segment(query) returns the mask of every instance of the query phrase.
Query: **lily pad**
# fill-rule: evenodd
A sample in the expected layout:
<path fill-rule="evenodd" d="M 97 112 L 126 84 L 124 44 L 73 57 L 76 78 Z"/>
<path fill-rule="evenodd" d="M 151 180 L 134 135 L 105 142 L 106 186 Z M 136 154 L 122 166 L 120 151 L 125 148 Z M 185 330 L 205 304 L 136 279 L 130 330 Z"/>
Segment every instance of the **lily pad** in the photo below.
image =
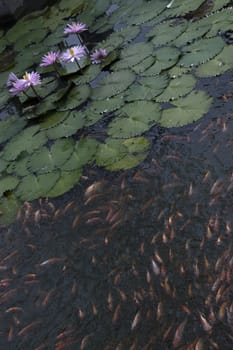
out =
<path fill-rule="evenodd" d="M 71 171 L 63 171 L 61 172 L 59 180 L 57 181 L 55 185 L 47 194 L 48 197 L 56 197 L 61 195 L 67 192 L 74 187 L 74 186 L 79 180 L 82 174 L 82 169 L 77 169 L 79 170 Z"/>
<path fill-rule="evenodd" d="M 38 175 L 33 175 L 33 174 L 23 177 L 21 181 L 16 190 L 15 195 L 20 198 L 21 202 L 25 200 L 29 201 L 42 197 L 46 197 L 49 191 L 53 188 L 55 184 L 58 180 L 60 176 L 60 171 L 56 171 L 54 172 Z"/>
<path fill-rule="evenodd" d="M 233 45 L 228 45 L 230 46 L 225 46 L 221 53 L 218 55 L 213 59 L 208 62 L 204 63 L 204 64 L 199 66 L 196 71 L 196 75 L 199 77 L 207 77 L 216 76 L 225 72 L 231 69 L 233 69 L 233 59 L 232 61 L 233 53 Z"/>
<path fill-rule="evenodd" d="M 104 78 L 102 80 L 99 87 L 93 89 L 91 97 L 92 99 L 103 100 L 111 97 L 117 95 L 127 89 L 133 82 L 135 78 L 135 77 L 134 73 L 129 70 L 124 70 L 120 71 L 114 72 L 108 75 Z"/>
<path fill-rule="evenodd" d="M 201 39 L 183 48 L 184 55 L 182 57 L 179 62 L 181 66 L 189 66 L 198 65 L 205 62 L 220 53 L 225 45 L 223 39 L 219 37 L 215 37 L 213 38 L 205 39 Z"/>
<path fill-rule="evenodd" d="M 157 123 L 160 118 L 161 114 L 161 109 L 160 105 L 153 102 L 147 101 L 138 101 L 129 103 L 118 111 L 117 113 L 126 117 L 119 117 L 114 119 L 109 123 L 108 134 L 116 138 L 129 138 L 135 136 L 140 135 L 146 131 L 147 131 L 153 126 Z"/>
<path fill-rule="evenodd" d="M 75 144 L 73 152 L 71 156 L 62 166 L 62 170 L 67 171 L 71 171 L 75 170 L 80 169 L 86 164 L 91 162 L 94 158 L 94 156 L 97 151 L 99 143 L 95 140 L 90 138 L 84 138 L 80 140 Z"/>
<path fill-rule="evenodd" d="M 82 112 L 72 111 L 72 112 L 68 113 L 67 118 L 61 123 L 53 127 L 48 129 L 46 132 L 48 138 L 51 139 L 57 139 L 63 137 L 67 137 L 73 135 L 80 129 L 84 126 L 85 122 L 85 117 L 83 113 Z"/>
<path fill-rule="evenodd" d="M 197 120 L 201 118 L 205 113 L 207 113 L 211 104 L 212 100 L 204 91 L 200 91 L 196 92 L 192 91 L 190 94 L 183 98 L 176 100 L 172 103 L 174 107 L 167 109 L 163 110 L 161 118 L 158 123 L 165 127 L 176 127 L 181 126 L 192 123 L 192 122 Z"/>
<path fill-rule="evenodd" d="M 185 74 L 181 76 L 170 80 L 170 82 L 166 89 L 165 89 L 161 95 L 157 96 L 156 101 L 159 102 L 166 102 L 172 100 L 174 100 L 178 98 L 188 94 L 195 87 L 196 83 L 196 79 L 190 74 Z"/>
<path fill-rule="evenodd" d="M 0 143 L 2 143 L 8 140 L 17 134 L 25 127 L 26 123 L 26 121 L 22 118 L 19 119 L 18 117 L 14 116 L 13 116 L 8 119 L 3 121 L 0 121 Z"/>
<path fill-rule="evenodd" d="M 61 165 L 67 161 L 71 155 L 73 151 L 74 146 L 74 142 L 71 140 L 65 140 L 61 139 L 54 142 L 50 149 L 46 147 L 42 148 L 33 154 L 28 162 L 28 167 L 31 172 L 41 174 L 50 172 L 56 169 L 60 169 Z"/>
<path fill-rule="evenodd" d="M 155 53 L 155 63 L 148 69 L 144 72 L 143 71 L 142 76 L 153 76 L 158 74 L 163 70 L 165 70 L 175 65 L 178 60 L 180 55 L 180 51 L 176 48 L 167 46 L 168 47 L 163 47 L 156 50 Z"/>
<path fill-rule="evenodd" d="M 18 211 L 19 207 L 19 203 L 17 199 L 12 195 L 5 197 L 4 199 L 3 197 L 0 202 L 0 210 L 1 214 L 0 219 L 0 225 L 8 225 L 14 222 L 16 218 Z"/>
<path fill-rule="evenodd" d="M 19 179 L 17 177 L 13 176 L 6 176 L 0 179 L 0 197 L 7 191 L 12 190 L 18 185 L 19 181 Z"/>
<path fill-rule="evenodd" d="M 41 131 L 38 134 L 39 126 L 31 126 L 22 131 L 16 136 L 11 139 L 7 144 L 4 149 L 3 158 L 7 160 L 13 160 L 17 158 L 23 151 L 27 151 L 29 153 L 33 153 L 33 151 L 37 149 L 46 143 L 47 139 L 45 133 Z"/>
<path fill-rule="evenodd" d="M 146 157 L 148 152 L 149 146 L 149 141 L 144 137 L 138 137 L 134 138 L 130 138 L 126 140 L 122 140 L 122 144 L 126 147 L 127 151 L 126 155 L 120 160 L 115 162 L 115 163 L 108 166 L 107 167 L 108 170 L 115 171 L 123 169 L 129 169 L 134 167 L 141 163 Z"/>
<path fill-rule="evenodd" d="M 134 83 L 127 91 L 126 99 L 127 101 L 144 100 L 150 100 L 161 94 L 167 86 L 169 82 L 169 79 L 167 74 L 160 74 L 162 75 L 143 77 Z"/>
<path fill-rule="evenodd" d="M 157 47 L 167 44 L 171 42 L 175 39 L 182 33 L 184 32 L 187 27 L 187 22 L 185 21 L 180 22 L 180 23 L 176 20 L 170 20 L 163 23 L 156 25 L 152 30 L 147 33 L 147 37 L 152 37 L 152 38 L 151 42 Z"/>
<path fill-rule="evenodd" d="M 88 85 L 84 85 L 80 86 L 77 86 L 72 89 L 69 94 L 64 101 L 63 98 L 61 101 L 57 103 L 58 110 L 61 111 L 65 111 L 71 109 L 73 109 L 79 106 L 83 103 L 88 99 L 90 93 L 90 89 Z"/>
<path fill-rule="evenodd" d="M 122 95 L 117 95 L 115 96 L 104 100 L 100 100 L 92 101 L 94 102 L 90 105 L 90 109 L 96 113 L 107 113 L 112 112 L 120 108 L 124 103 L 124 99 Z"/>

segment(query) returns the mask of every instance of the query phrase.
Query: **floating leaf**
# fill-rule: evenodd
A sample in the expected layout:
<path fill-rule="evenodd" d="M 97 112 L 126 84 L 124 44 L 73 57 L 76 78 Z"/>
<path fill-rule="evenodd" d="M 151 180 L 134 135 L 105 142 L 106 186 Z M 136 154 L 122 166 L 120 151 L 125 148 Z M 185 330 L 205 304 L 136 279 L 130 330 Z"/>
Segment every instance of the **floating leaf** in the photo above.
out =
<path fill-rule="evenodd" d="M 61 195 L 67 192 L 74 187 L 74 186 L 79 180 L 82 174 L 82 169 L 78 169 L 80 170 L 70 171 L 62 171 L 59 179 L 55 185 L 47 194 L 48 197 L 56 197 Z"/>
<path fill-rule="evenodd" d="M 146 36 L 149 37 L 153 37 L 152 41 L 151 42 L 157 47 L 169 43 L 175 39 L 182 33 L 184 32 L 187 27 L 187 22 L 185 21 L 179 22 L 176 20 L 170 20 L 163 23 L 156 25 L 152 30 L 148 32 Z"/>
<path fill-rule="evenodd" d="M 91 82 L 91 81 L 95 79 L 101 71 L 100 67 L 101 66 L 92 64 L 86 68 L 85 69 L 82 76 L 78 75 L 77 77 L 71 79 L 75 84 L 76 85 L 80 85 Z"/>
<path fill-rule="evenodd" d="M 42 132 L 37 133 L 39 129 L 39 126 L 31 126 L 22 131 L 16 136 L 11 139 L 7 144 L 4 149 L 3 158 L 7 160 L 13 160 L 17 158 L 20 154 L 21 152 L 26 151 L 29 153 L 33 153 L 34 150 L 40 147 L 44 144 L 46 143 L 47 139 L 44 132 L 40 131 Z"/>
<path fill-rule="evenodd" d="M 201 39 L 197 41 L 192 44 L 185 46 L 183 49 L 184 54 L 179 61 L 180 65 L 187 66 L 200 65 L 198 64 L 203 63 L 217 55 L 219 53 L 220 53 L 224 46 L 224 42 L 222 38 L 218 37 L 214 37 L 216 38 L 202 39 Z"/>
<path fill-rule="evenodd" d="M 77 86 L 72 89 L 69 94 L 64 101 L 63 98 L 61 101 L 57 103 L 58 109 L 60 111 L 65 111 L 69 109 L 73 109 L 79 106 L 83 103 L 88 99 L 90 93 L 90 89 L 88 85 L 84 85 L 80 86 Z"/>
<path fill-rule="evenodd" d="M 41 130 L 45 130 L 56 126 L 59 124 L 68 117 L 69 113 L 70 112 L 59 112 L 55 111 L 48 114 L 47 114 L 45 118 L 40 124 L 40 128 Z"/>
<path fill-rule="evenodd" d="M 12 195 L 11 195 L 4 198 L 2 198 L 0 202 L 0 210 L 1 214 L 0 219 L 0 225 L 8 225 L 12 223 L 13 223 L 16 218 L 18 212 L 19 206 L 18 200 Z"/>
<path fill-rule="evenodd" d="M 177 62 L 180 55 L 180 51 L 176 48 L 167 46 L 169 47 L 163 47 L 156 50 L 155 55 L 155 63 L 148 69 L 144 72 L 141 74 L 144 76 L 153 76 L 158 74 L 163 70 L 167 69 L 173 66 Z"/>
<path fill-rule="evenodd" d="M 0 196 L 2 196 L 6 191 L 13 190 L 18 184 L 19 183 L 19 179 L 17 177 L 13 176 L 5 176 L 5 177 L 0 179 Z"/>
<path fill-rule="evenodd" d="M 203 116 L 208 110 L 211 104 L 212 100 L 204 91 L 200 91 L 196 92 L 192 91 L 190 94 L 183 98 L 176 100 L 172 103 L 174 107 L 167 109 L 163 110 L 161 118 L 158 122 L 164 127 L 176 127 L 185 125 L 197 120 Z"/>
<path fill-rule="evenodd" d="M 175 0 L 171 6 L 171 7 L 167 9 L 167 16 L 181 16 L 189 13 L 190 12 L 197 10 L 203 2 L 203 0 L 184 0 L 186 1 L 180 0 Z"/>
<path fill-rule="evenodd" d="M 137 44 L 129 45 L 128 47 L 121 51 L 120 59 L 113 67 L 114 70 L 119 70 L 128 68 L 134 66 L 152 54 L 153 50 L 153 46 L 151 44 L 147 43 L 135 43 Z"/>
<path fill-rule="evenodd" d="M 28 154 L 26 151 L 25 154 L 21 156 L 15 161 L 10 163 L 10 164 L 7 169 L 7 172 L 10 174 L 14 173 L 15 174 L 20 177 L 28 175 L 30 173 L 27 167 L 28 159 Z"/>
<path fill-rule="evenodd" d="M 152 56 L 148 56 L 150 57 L 146 57 L 145 59 L 134 66 L 130 68 L 135 72 L 135 73 L 140 74 L 142 73 L 150 67 L 151 67 L 154 62 L 155 62 L 155 58 Z"/>
<path fill-rule="evenodd" d="M 173 79 L 171 79 L 169 84 L 162 94 L 157 97 L 156 100 L 158 102 L 166 102 L 170 100 L 174 100 L 180 97 L 188 94 L 194 88 L 196 83 L 196 79 L 190 74 L 185 74 L 181 76 Z"/>
<path fill-rule="evenodd" d="M 46 197 L 48 193 L 52 188 L 60 177 L 60 173 L 57 171 L 55 172 L 38 175 L 30 175 L 23 177 L 20 183 L 17 188 L 15 195 L 20 198 L 20 200 L 24 201 L 25 200 L 30 201 L 36 199 L 40 197 Z"/>
<path fill-rule="evenodd" d="M 206 22 L 208 21 L 212 25 L 210 30 L 207 34 L 206 36 L 208 37 L 212 37 L 218 34 L 219 32 L 222 33 L 229 30 L 232 30 L 233 24 L 233 10 L 232 6 L 222 10 L 218 12 L 212 14 L 208 16 L 209 17 L 200 21 Z"/>
<path fill-rule="evenodd" d="M 66 137 L 70 136 L 74 134 L 80 129 L 84 126 L 85 121 L 85 117 L 83 113 L 84 112 L 80 112 L 74 111 L 69 113 L 66 119 L 61 123 L 47 130 L 46 134 L 49 139 L 57 139 L 62 137 Z"/>
<path fill-rule="evenodd" d="M 169 80 L 167 74 L 162 74 L 162 75 L 143 77 L 132 85 L 127 91 L 126 101 L 143 100 L 150 100 L 161 94 L 164 90 L 168 84 Z"/>
<path fill-rule="evenodd" d="M 41 174 L 50 172 L 56 169 L 60 169 L 61 165 L 70 157 L 73 151 L 74 145 L 73 140 L 65 140 L 61 139 L 54 142 L 50 149 L 46 147 L 42 148 L 33 154 L 28 162 L 28 167 L 30 168 L 31 172 Z"/>
<path fill-rule="evenodd" d="M 70 171 L 82 168 L 85 164 L 89 163 L 93 160 L 94 156 L 97 151 L 99 143 L 96 140 L 88 138 L 85 138 L 80 140 L 75 144 L 74 149 L 74 150 L 71 156 L 62 166 L 62 170 L 66 171 Z"/>
<path fill-rule="evenodd" d="M 126 140 L 122 140 L 122 144 L 126 147 L 127 151 L 126 155 L 120 160 L 108 166 L 107 167 L 108 170 L 114 171 L 124 169 L 129 169 L 134 167 L 141 163 L 145 158 L 146 158 L 149 147 L 149 141 L 144 137 L 139 137 L 135 138 L 130 138 Z"/>
<path fill-rule="evenodd" d="M 109 124 L 108 134 L 116 138 L 128 138 L 139 135 L 150 129 L 154 125 L 158 122 L 161 114 L 161 109 L 160 105 L 153 102 L 145 101 L 139 101 L 135 102 L 129 103 L 122 108 L 117 113 L 121 115 L 125 115 L 128 117 L 121 117 L 113 119 Z"/>
<path fill-rule="evenodd" d="M 196 75 L 199 77 L 209 77 L 218 75 L 223 73 L 227 71 L 228 70 L 233 69 L 233 59 L 232 61 L 233 53 L 233 45 L 225 46 L 221 53 L 218 55 L 213 59 L 208 62 L 205 63 L 197 68 Z"/>
<path fill-rule="evenodd" d="M 13 116 L 8 119 L 3 121 L 0 121 L 0 143 L 2 143 L 6 141 L 12 137 L 17 134 L 25 127 L 26 123 L 25 119 L 21 118 L 20 119 L 15 116 Z"/>
<path fill-rule="evenodd" d="M 104 100 L 105 99 L 111 97 L 120 93 L 127 89 L 132 83 L 134 81 L 135 77 L 134 73 L 129 70 L 121 70 L 123 71 L 114 72 L 108 75 L 104 78 L 102 80 L 99 87 L 93 89 L 92 92 L 92 96 L 91 94 L 92 99 Z"/>
<path fill-rule="evenodd" d="M 90 105 L 90 109 L 96 113 L 107 113 L 112 112 L 118 109 L 124 104 L 124 100 L 122 95 L 117 95 L 115 96 L 104 100 L 100 100 L 92 101 L 94 102 Z"/>
<path fill-rule="evenodd" d="M 202 37 L 208 32 L 211 27 L 211 23 L 199 23 L 199 21 L 195 22 L 188 23 L 188 27 L 187 28 L 178 38 L 174 40 L 173 44 L 177 46 L 183 46 L 187 44 L 188 43 L 192 43 L 193 41 Z"/>
<path fill-rule="evenodd" d="M 127 153 L 127 148 L 122 144 L 122 140 L 118 140 L 110 138 L 109 138 L 104 141 L 106 142 L 100 144 L 95 156 L 96 164 L 99 166 L 104 166 L 107 168 L 112 165 L 116 162 L 120 161 Z"/>

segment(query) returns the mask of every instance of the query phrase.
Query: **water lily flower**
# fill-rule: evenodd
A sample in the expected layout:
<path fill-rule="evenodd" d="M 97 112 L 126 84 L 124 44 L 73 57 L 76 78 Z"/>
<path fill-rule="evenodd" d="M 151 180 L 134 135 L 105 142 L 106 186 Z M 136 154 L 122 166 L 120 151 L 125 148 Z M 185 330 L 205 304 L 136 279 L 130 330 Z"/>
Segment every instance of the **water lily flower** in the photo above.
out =
<path fill-rule="evenodd" d="M 53 65 L 58 59 L 60 55 L 61 54 L 57 51 L 58 52 L 51 52 L 53 51 L 49 52 L 45 55 L 42 57 L 42 61 L 40 65 L 40 67 L 45 67 L 51 65 Z"/>
<path fill-rule="evenodd" d="M 41 84 L 41 81 L 40 74 L 36 72 L 32 72 L 30 73 L 26 72 L 24 75 L 22 80 L 24 81 L 26 87 L 29 88 L 31 86 L 35 86 Z"/>
<path fill-rule="evenodd" d="M 17 79 L 17 80 L 13 82 L 10 89 L 9 90 L 10 93 L 14 96 L 20 94 L 21 92 L 25 92 L 28 88 L 25 83 L 24 79 Z"/>
<path fill-rule="evenodd" d="M 18 79 L 18 77 L 12 72 L 11 72 L 8 77 L 8 79 L 6 83 L 7 86 L 9 87 L 13 86 L 13 82 L 14 84 Z"/>
<path fill-rule="evenodd" d="M 12 82 L 10 92 L 13 96 L 21 93 L 21 92 L 25 93 L 25 91 L 31 87 L 37 97 L 40 98 L 40 97 L 37 93 L 34 88 L 34 86 L 41 84 L 41 79 L 39 73 L 35 72 L 31 72 L 31 73 L 26 72 L 23 77 L 22 79 L 15 79 L 14 75 L 10 75 L 12 76 L 7 79 L 11 78 L 11 82 L 13 78 L 15 80 Z"/>
<path fill-rule="evenodd" d="M 70 24 L 68 24 L 64 30 L 64 34 L 68 34 L 75 33 L 77 34 L 82 32 L 88 30 L 86 25 L 82 23 L 77 23 L 73 22 Z"/>
<path fill-rule="evenodd" d="M 74 62 L 74 60 L 79 60 L 84 56 L 86 55 L 85 48 L 83 46 L 79 45 L 78 46 L 74 46 L 68 49 L 60 56 L 60 60 L 67 63 L 70 62 Z"/>
<path fill-rule="evenodd" d="M 107 49 L 98 49 L 94 51 L 90 56 L 90 57 L 92 64 L 97 64 L 101 63 L 103 59 L 105 59 L 108 54 L 106 50 Z"/>

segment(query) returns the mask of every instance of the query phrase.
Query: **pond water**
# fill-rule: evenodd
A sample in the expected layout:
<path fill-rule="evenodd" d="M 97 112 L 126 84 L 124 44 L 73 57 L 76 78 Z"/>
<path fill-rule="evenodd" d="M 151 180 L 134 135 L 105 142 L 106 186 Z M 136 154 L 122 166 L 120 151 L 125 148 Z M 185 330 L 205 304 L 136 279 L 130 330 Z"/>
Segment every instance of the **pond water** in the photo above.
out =
<path fill-rule="evenodd" d="M 67 350 L 151 350 L 190 349 L 197 350 L 232 349 L 233 333 L 233 297 L 232 282 L 233 260 L 232 234 L 233 222 L 232 208 L 233 200 L 233 101 L 232 90 L 233 78 L 232 69 L 215 77 L 197 78 L 196 91 L 205 91 L 206 96 L 212 96 L 212 102 L 203 117 L 187 125 L 168 127 L 159 122 L 146 130 L 144 134 L 151 144 L 146 156 L 134 166 L 116 171 L 111 171 L 95 164 L 85 166 L 78 181 L 70 190 L 59 196 L 39 196 L 33 200 L 24 198 L 16 208 L 16 217 L 11 223 L 1 225 L 0 270 L 0 349 Z M 106 124 L 115 117 L 109 112 L 105 119 L 99 121 L 94 129 L 85 129 L 82 135 L 90 134 L 102 142 L 106 131 Z M 131 0 L 122 2 L 104 1 L 108 16 L 122 6 L 126 14 L 132 4 Z M 151 17 L 149 23 L 144 24 L 139 43 L 153 25 Z M 101 33 L 95 33 L 89 38 L 91 43 L 102 40 Z M 93 24 L 98 28 L 104 17 L 100 15 Z M 2 109 L 9 119 L 9 104 Z M 14 192 L 5 191 L 3 197 L 13 196 Z M 29 122 L 29 127 L 37 125 L 38 119 Z M 162 100 L 165 110 L 169 102 Z M 148 2 L 138 1 L 138 7 Z M 72 137 L 79 138 L 79 132 Z M 68 20 L 73 17 L 72 10 Z M 96 6 L 101 8 L 99 0 Z"/>

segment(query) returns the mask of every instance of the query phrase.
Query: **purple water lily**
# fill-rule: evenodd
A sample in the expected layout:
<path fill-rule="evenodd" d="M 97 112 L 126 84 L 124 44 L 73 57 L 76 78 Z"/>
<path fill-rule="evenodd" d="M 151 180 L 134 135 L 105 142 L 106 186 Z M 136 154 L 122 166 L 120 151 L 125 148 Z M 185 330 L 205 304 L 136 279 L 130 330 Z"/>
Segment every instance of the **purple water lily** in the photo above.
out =
<path fill-rule="evenodd" d="M 8 79 L 6 83 L 7 86 L 9 87 L 13 86 L 13 82 L 14 83 L 18 80 L 19 80 L 17 76 L 12 72 L 11 72 L 8 77 Z"/>
<path fill-rule="evenodd" d="M 45 55 L 42 57 L 42 61 L 40 65 L 40 67 L 46 67 L 50 65 L 52 65 L 57 61 L 60 56 L 60 54 L 57 50 L 57 52 L 51 52 L 53 51 L 49 52 Z"/>
<path fill-rule="evenodd" d="M 108 54 L 106 50 L 107 49 L 99 49 L 95 50 L 90 56 L 91 62 L 93 64 L 98 64 L 102 62 L 104 58 L 105 59 L 106 58 Z"/>
<path fill-rule="evenodd" d="M 79 60 L 84 56 L 86 55 L 85 48 L 83 46 L 79 45 L 78 46 L 74 46 L 68 49 L 60 56 L 60 60 L 67 63 L 72 62 L 74 62 L 74 60 Z"/>
<path fill-rule="evenodd" d="M 19 94 L 22 92 L 24 93 L 31 87 L 37 97 L 40 98 L 40 97 L 37 93 L 34 88 L 34 86 L 41 84 L 41 80 L 40 75 L 36 72 L 32 72 L 30 73 L 26 72 L 23 77 L 22 79 L 18 79 L 16 75 L 14 73 L 10 73 L 9 77 L 7 82 L 11 88 L 10 87 L 9 92 L 14 96 Z"/>
<path fill-rule="evenodd" d="M 86 25 L 82 23 L 77 23 L 73 22 L 70 24 L 68 24 L 64 30 L 64 34 L 69 34 L 74 33 L 78 34 L 89 29 L 87 27 Z"/>

